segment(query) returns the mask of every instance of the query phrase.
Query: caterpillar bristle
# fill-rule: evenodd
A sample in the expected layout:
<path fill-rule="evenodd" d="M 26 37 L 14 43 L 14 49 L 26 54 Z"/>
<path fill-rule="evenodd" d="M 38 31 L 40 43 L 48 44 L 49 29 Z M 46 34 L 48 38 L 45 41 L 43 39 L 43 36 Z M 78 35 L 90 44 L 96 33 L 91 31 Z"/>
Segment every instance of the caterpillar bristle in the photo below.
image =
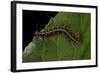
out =
<path fill-rule="evenodd" d="M 44 37 L 48 37 L 54 35 L 55 35 L 58 34 L 56 35 L 63 34 L 65 35 L 68 36 L 69 39 L 75 43 L 79 43 L 80 42 L 79 37 L 77 37 L 75 33 L 71 31 L 73 30 L 69 29 L 67 25 L 66 26 L 64 25 L 62 26 L 58 26 L 57 28 L 57 26 L 53 28 L 49 29 L 47 29 L 47 31 L 42 30 L 41 32 L 36 31 L 35 34 L 36 35 Z"/>

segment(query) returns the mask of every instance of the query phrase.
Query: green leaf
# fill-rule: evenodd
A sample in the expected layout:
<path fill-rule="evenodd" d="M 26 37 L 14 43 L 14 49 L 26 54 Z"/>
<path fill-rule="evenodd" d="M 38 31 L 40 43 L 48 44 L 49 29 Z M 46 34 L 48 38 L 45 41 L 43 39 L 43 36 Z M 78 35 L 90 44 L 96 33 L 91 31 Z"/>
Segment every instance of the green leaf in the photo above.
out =
<path fill-rule="evenodd" d="M 51 18 L 46 26 L 41 30 L 47 31 L 47 30 L 57 26 L 68 26 L 68 28 L 72 30 L 72 32 L 76 34 L 76 36 L 80 38 L 80 44 L 77 44 L 72 41 L 68 38 L 69 37 L 63 34 L 55 35 L 53 35 L 48 37 L 34 36 L 33 39 L 25 49 L 23 53 L 23 62 L 34 62 L 55 61 L 59 61 L 63 60 L 61 61 L 68 60 L 77 60 L 90 59 L 91 57 L 90 53 L 91 54 L 90 50 L 91 52 L 91 47 L 89 46 L 91 46 L 90 42 L 91 38 L 90 38 L 91 36 L 90 31 L 91 33 L 90 26 L 90 21 L 91 15 L 88 13 L 80 13 L 64 12 L 58 12 L 56 16 Z"/>

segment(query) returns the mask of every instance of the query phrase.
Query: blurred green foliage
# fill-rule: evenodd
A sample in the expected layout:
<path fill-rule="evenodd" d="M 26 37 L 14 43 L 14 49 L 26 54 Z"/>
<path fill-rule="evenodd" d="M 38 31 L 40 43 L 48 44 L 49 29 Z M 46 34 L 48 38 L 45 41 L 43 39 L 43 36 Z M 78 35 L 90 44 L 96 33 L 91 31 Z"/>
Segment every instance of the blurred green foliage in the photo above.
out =
<path fill-rule="evenodd" d="M 23 62 L 34 62 L 51 61 L 59 61 L 63 60 L 61 61 L 68 60 L 79 60 L 90 59 L 91 57 L 91 51 L 90 53 L 91 49 L 91 44 L 89 43 L 91 43 L 90 39 L 91 41 L 90 34 L 91 36 L 90 26 L 91 28 L 90 23 L 91 25 L 90 21 L 91 15 L 88 13 L 79 13 L 63 12 L 59 12 L 54 18 L 53 16 L 43 30 L 46 31 L 51 28 L 55 27 L 56 26 L 62 26 L 60 25 L 66 26 L 66 24 L 69 28 L 70 29 L 80 38 L 80 44 L 78 45 L 72 42 L 68 37 L 63 34 L 50 36 L 51 37 L 46 37 L 44 38 L 40 36 L 34 36 L 33 39 L 25 49 L 23 53 Z"/>

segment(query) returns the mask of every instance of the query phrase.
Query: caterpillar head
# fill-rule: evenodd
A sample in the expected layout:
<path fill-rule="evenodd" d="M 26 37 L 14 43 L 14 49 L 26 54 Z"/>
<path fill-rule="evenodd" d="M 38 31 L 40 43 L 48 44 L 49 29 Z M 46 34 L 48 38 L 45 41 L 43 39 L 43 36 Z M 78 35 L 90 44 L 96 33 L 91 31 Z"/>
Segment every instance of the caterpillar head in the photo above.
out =
<path fill-rule="evenodd" d="M 36 30 L 35 35 L 38 35 L 39 32 L 37 31 Z"/>

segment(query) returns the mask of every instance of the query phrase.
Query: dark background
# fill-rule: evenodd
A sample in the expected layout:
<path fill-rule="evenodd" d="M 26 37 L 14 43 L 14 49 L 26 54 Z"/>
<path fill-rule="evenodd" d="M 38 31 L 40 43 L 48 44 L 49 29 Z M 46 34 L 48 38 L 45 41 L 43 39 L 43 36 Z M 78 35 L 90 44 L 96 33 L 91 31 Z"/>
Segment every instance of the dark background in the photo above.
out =
<path fill-rule="evenodd" d="M 35 11 L 27 10 L 23 10 L 23 51 L 24 49 L 29 43 L 30 42 L 31 42 L 34 35 L 35 30 L 36 31 L 39 31 L 44 28 L 45 24 L 47 24 L 51 17 L 54 17 L 57 13 L 57 12 L 43 11 Z"/>

